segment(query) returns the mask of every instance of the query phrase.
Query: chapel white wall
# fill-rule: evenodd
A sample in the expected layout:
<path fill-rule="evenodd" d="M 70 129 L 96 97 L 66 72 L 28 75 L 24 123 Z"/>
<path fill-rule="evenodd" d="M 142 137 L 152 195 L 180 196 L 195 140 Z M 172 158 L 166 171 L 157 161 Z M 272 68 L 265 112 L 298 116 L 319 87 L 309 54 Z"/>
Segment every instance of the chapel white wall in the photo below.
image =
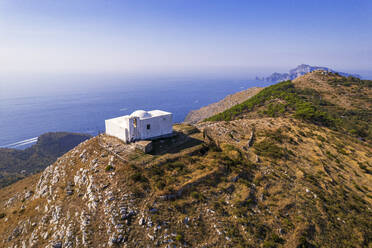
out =
<path fill-rule="evenodd" d="M 172 116 L 171 114 L 169 115 L 157 116 L 146 119 L 144 119 L 140 120 L 140 124 L 138 127 L 139 135 L 138 139 L 147 139 L 160 136 L 165 135 L 172 133 Z M 150 129 L 146 129 L 148 124 L 150 124 Z"/>
<path fill-rule="evenodd" d="M 119 125 L 116 121 L 112 120 L 105 120 L 106 135 L 107 134 L 116 137 L 126 142 L 130 141 L 129 140 L 129 134 L 128 130 L 129 126 L 129 122 L 125 120 L 123 121 L 123 125 Z"/>

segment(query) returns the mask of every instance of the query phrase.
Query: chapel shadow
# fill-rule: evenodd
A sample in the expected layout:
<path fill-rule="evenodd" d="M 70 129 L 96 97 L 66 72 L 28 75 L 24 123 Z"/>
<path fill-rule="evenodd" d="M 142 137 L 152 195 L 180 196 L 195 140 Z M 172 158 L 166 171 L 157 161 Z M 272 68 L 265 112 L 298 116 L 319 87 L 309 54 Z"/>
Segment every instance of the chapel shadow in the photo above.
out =
<path fill-rule="evenodd" d="M 172 137 L 162 138 L 153 141 L 152 146 L 153 144 L 152 151 L 149 153 L 152 155 L 162 155 L 168 153 L 173 154 L 181 152 L 186 149 L 199 145 L 203 143 L 202 139 L 200 139 L 197 137 L 193 137 L 180 131 L 174 131 Z"/>

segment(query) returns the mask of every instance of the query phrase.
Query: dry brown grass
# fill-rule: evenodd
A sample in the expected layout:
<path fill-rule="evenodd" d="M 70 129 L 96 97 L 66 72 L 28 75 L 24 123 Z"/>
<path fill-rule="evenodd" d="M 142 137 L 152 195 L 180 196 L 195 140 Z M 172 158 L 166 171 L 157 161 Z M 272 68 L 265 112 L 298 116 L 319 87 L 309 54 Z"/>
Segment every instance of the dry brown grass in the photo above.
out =
<path fill-rule="evenodd" d="M 368 213 L 367 206 L 371 207 L 372 175 L 365 172 L 358 164 L 367 163 L 368 169 L 372 167 L 370 148 L 367 144 L 350 137 L 310 124 L 305 124 L 297 120 L 285 118 L 262 118 L 237 120 L 225 123 L 214 123 L 209 134 L 220 143 L 220 150 L 202 143 L 198 144 L 194 140 L 203 141 L 202 133 L 194 132 L 191 126 L 177 126 L 180 132 L 188 132 L 191 139 L 183 142 L 161 143 L 166 152 L 165 154 L 144 154 L 136 150 L 130 152 L 123 150 L 119 153 L 126 161 L 114 158 L 115 170 L 110 172 L 104 171 L 111 155 L 100 145 L 99 137 L 90 140 L 80 149 L 86 149 L 90 160 L 98 157 L 98 172 L 93 175 L 98 185 L 110 184 L 109 188 L 118 200 L 125 193 L 141 193 L 133 202 L 144 213 L 154 206 L 159 210 L 150 216 L 155 224 L 165 224 L 170 231 L 182 235 L 184 240 L 192 247 L 207 243 L 210 247 L 220 247 L 222 243 L 231 246 L 255 247 L 269 241 L 274 234 L 279 236 L 284 240 L 283 247 L 296 247 L 302 237 L 314 245 L 330 245 L 340 239 L 344 248 L 350 239 L 356 247 L 362 247 L 368 231 L 363 221 Z M 89 163 L 82 163 L 77 154 L 70 153 L 60 159 L 68 166 L 65 177 L 52 186 L 56 189 L 56 201 L 62 205 L 63 212 L 80 213 L 86 202 L 76 193 L 68 197 L 64 191 L 68 181 L 73 181 L 74 176 L 80 168 L 89 168 Z M 16 225 L 25 220 L 37 221 L 41 216 L 34 207 L 46 205 L 45 201 L 38 199 L 23 202 L 20 196 L 13 206 L 3 209 L 8 220 L 0 219 L 0 236 L 4 243 Z M 287 159 L 283 159 L 261 156 L 256 163 L 255 146 L 246 148 L 253 126 L 256 130 L 254 143 L 268 139 L 282 149 L 292 150 Z M 2 205 L 14 194 L 34 188 L 40 175 L 34 175 L 0 191 L 0 198 Z M 92 241 L 95 245 L 109 238 L 104 227 L 99 228 L 101 222 L 107 218 L 101 204 L 91 223 L 92 229 L 95 233 Z M 130 240 L 129 247 L 134 247 L 133 240 L 144 246 L 153 244 L 144 234 L 145 230 L 135 221 L 131 226 L 128 236 Z M 170 201 L 163 201 L 158 196 L 182 190 L 181 195 Z M 111 139 L 113 145 L 119 152 L 124 144 Z M 190 218 L 190 225 L 186 229 L 183 221 L 185 217 Z M 23 203 L 26 207 L 23 213 L 18 213 Z M 209 123 L 201 123 L 199 128 L 204 129 Z M 159 188 L 159 182 L 163 182 L 165 187 Z M 341 226 L 337 218 L 345 221 Z M 316 228 L 315 233 L 311 234 L 312 227 Z M 43 246 L 49 240 L 39 243 Z M 224 234 L 218 235 L 216 229 Z M 279 233 L 279 228 L 285 232 Z M 81 235 L 78 229 L 76 235 Z"/>

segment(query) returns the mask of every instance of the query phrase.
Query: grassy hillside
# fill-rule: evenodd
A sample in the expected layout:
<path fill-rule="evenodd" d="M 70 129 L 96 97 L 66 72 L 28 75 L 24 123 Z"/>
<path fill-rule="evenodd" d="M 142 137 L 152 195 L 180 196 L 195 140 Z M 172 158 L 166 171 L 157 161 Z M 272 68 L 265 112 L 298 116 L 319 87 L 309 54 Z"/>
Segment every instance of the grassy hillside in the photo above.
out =
<path fill-rule="evenodd" d="M 24 150 L 0 148 L 0 187 L 3 187 L 12 183 L 31 174 L 42 171 L 47 166 L 55 161 L 59 157 L 83 141 L 91 137 L 90 135 L 63 132 L 59 132 L 55 133 L 47 133 L 40 136 L 36 144 Z"/>
<path fill-rule="evenodd" d="M 117 246 L 138 247 L 171 245 L 197 247 L 204 245 L 210 247 L 332 247 L 337 243 L 339 247 L 365 247 L 372 244 L 372 211 L 372 176 L 371 149 L 356 139 L 351 139 L 334 131 L 298 120 L 279 118 L 242 119 L 229 122 L 201 123 L 198 127 L 203 133 L 191 126 L 181 125 L 174 127 L 180 132 L 177 137 L 156 141 L 154 154 L 146 154 L 132 149 L 115 138 L 101 135 L 83 143 L 63 156 L 40 175 L 39 181 L 23 180 L 0 191 L 0 202 L 4 208 L 0 222 L 0 245 L 5 246 L 25 243 L 30 247 L 42 247 L 48 244 L 73 244 L 72 247 L 98 247 Z M 250 142 L 253 131 L 254 140 Z"/>
<path fill-rule="evenodd" d="M 372 147 L 368 134 L 363 136 L 351 130 L 369 122 L 371 90 L 368 82 L 351 79 L 354 83 L 346 86 L 333 80 L 345 80 L 337 75 L 314 72 L 292 82 L 284 82 L 265 89 L 248 101 L 214 117 L 213 121 L 201 122 L 195 125 L 178 124 L 174 126 L 176 136 L 155 141 L 153 153 L 145 154 L 136 148 L 135 144 L 125 144 L 116 138 L 105 135 L 96 136 L 80 144 L 62 156 L 39 175 L 34 175 L 0 190 L 0 243 L 0 247 L 249 247 L 285 247 L 293 248 L 316 247 L 372 247 Z M 358 114 L 347 116 L 347 111 L 353 111 Z M 363 116 L 359 111 L 366 111 L 367 115 Z"/>
<path fill-rule="evenodd" d="M 267 117 L 290 116 L 306 121 L 331 128 L 339 131 L 346 132 L 350 134 L 370 141 L 372 137 L 372 81 L 368 80 L 362 80 L 351 77 L 347 78 L 341 77 L 335 74 L 328 75 L 325 80 L 328 87 L 328 91 L 322 91 L 316 88 L 320 83 L 319 77 L 324 75 L 320 72 L 315 72 L 309 75 L 311 78 L 307 79 L 308 85 L 303 85 L 289 81 L 282 82 L 268 87 L 264 89 L 256 95 L 246 101 L 231 108 L 223 112 L 206 119 L 206 121 L 228 121 L 240 118 L 249 118 L 249 116 Z M 347 95 L 350 102 L 359 101 L 351 107 L 345 103 L 336 101 L 338 98 L 329 101 L 327 95 L 334 95 L 335 91 L 339 95 Z"/>

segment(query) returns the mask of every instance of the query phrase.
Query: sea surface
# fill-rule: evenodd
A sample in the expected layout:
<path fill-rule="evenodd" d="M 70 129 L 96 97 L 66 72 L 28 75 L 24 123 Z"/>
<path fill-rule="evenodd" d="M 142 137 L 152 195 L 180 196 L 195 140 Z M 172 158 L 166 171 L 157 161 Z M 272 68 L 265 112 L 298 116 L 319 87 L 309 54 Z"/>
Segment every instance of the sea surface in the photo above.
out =
<path fill-rule="evenodd" d="M 138 109 L 148 110 L 159 109 L 174 113 L 173 122 L 182 122 L 190 110 L 198 109 L 203 106 L 218 101 L 227 95 L 255 86 L 266 86 L 267 84 L 256 80 L 234 79 L 186 79 L 182 80 L 153 81 L 124 83 L 103 83 L 90 88 L 88 83 L 85 87 L 76 87 L 72 90 L 61 90 L 57 87 L 44 93 L 40 89 L 41 93 L 28 95 L 24 93 L 20 96 L 9 94 L 0 94 L 0 147 L 6 147 L 23 149 L 35 143 L 39 135 L 48 132 L 65 131 L 72 132 L 87 133 L 94 135 L 104 131 L 104 120 L 115 117 L 129 114 Z"/>

